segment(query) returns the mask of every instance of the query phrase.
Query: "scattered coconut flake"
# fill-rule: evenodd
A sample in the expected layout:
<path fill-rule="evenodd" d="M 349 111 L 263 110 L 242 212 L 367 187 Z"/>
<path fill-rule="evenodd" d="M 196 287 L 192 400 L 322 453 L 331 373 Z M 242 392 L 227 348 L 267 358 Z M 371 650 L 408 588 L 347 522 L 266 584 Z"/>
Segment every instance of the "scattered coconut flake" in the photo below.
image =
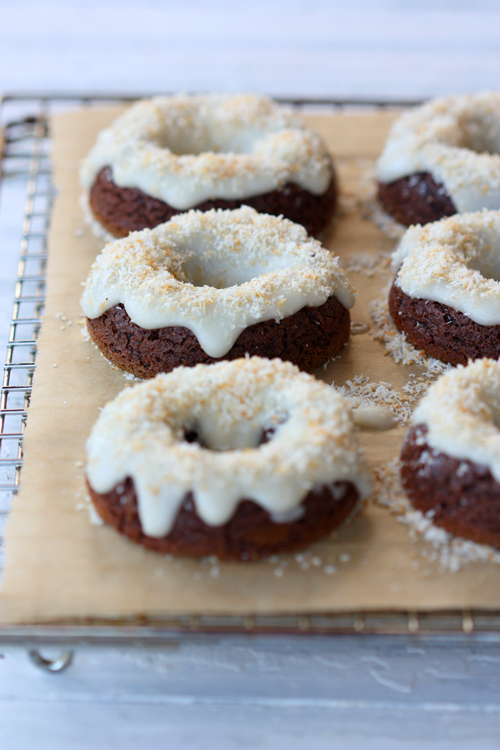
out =
<path fill-rule="evenodd" d="M 422 541 L 431 545 L 431 549 L 423 548 L 420 555 L 430 562 L 436 562 L 438 566 L 438 572 L 456 572 L 471 562 L 489 562 L 500 563 L 500 552 L 487 545 L 483 545 L 457 537 L 434 525 L 432 521 L 433 512 L 425 514 L 414 509 L 401 487 L 399 479 L 399 460 L 396 459 L 386 465 L 377 467 L 375 471 L 377 487 L 374 497 L 376 503 L 387 508 L 396 515 L 399 521 L 408 527 L 409 535 L 413 542 Z M 425 576 L 431 575 L 432 571 L 427 568 L 422 571 Z M 413 569 L 418 569 L 412 564 Z"/>
<path fill-rule="evenodd" d="M 358 200 L 355 194 L 346 194 L 344 193 L 339 196 L 338 207 L 339 214 L 344 215 L 355 213 L 358 209 L 359 205 Z"/>
<path fill-rule="evenodd" d="M 104 521 L 103 520 L 98 514 L 93 505 L 89 502 L 88 507 L 90 519 L 91 524 L 94 525 L 99 526 L 104 525 Z"/>
<path fill-rule="evenodd" d="M 390 251 L 380 252 L 375 255 L 368 252 L 352 253 L 346 258 L 342 258 L 342 265 L 347 273 L 360 273 L 370 278 L 377 274 L 390 273 L 391 255 Z"/>
<path fill-rule="evenodd" d="M 369 430 L 378 430 L 383 431 L 392 429 L 396 425 L 397 420 L 393 413 L 386 407 L 375 405 L 359 406 L 353 413 L 353 421 L 361 428 Z"/>
<path fill-rule="evenodd" d="M 353 419 L 359 426 L 374 429 L 373 423 L 381 421 L 385 424 L 374 428 L 381 429 L 390 429 L 396 423 L 403 425 L 409 422 L 412 411 L 412 404 L 424 390 L 423 383 L 415 384 L 412 380 L 402 385 L 403 394 L 387 381 L 371 382 L 368 376 L 361 374 L 347 381 L 344 386 L 334 386 L 338 392 L 348 400 L 353 410 Z M 380 409 L 377 413 L 370 414 L 369 410 Z"/>
<path fill-rule="evenodd" d="M 137 377 L 131 373 L 125 372 L 123 370 L 122 374 L 124 378 L 131 381 L 142 382 L 143 379 Z"/>
<path fill-rule="evenodd" d="M 333 565 L 325 565 L 323 569 L 324 573 L 329 574 L 329 575 L 334 574 L 337 572 L 337 568 Z"/>

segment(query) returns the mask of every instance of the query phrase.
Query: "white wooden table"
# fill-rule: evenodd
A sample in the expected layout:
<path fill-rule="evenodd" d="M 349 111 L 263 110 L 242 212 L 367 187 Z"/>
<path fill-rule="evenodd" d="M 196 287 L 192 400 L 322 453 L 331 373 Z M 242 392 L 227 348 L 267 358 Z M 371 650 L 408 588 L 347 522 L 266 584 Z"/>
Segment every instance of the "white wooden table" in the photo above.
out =
<path fill-rule="evenodd" d="M 350 750 L 417 748 L 492 750 L 500 747 L 500 642 L 409 637 L 222 637 L 188 641 L 168 648 L 78 648 L 73 665 L 60 675 L 36 671 L 22 648 L 0 644 L 0 750 L 118 748 L 239 750 L 244 748 L 320 750 L 335 747 Z M 258 0 L 240 5 L 227 0 L 171 2 L 148 0 L 140 6 L 127 0 L 91 0 L 48 2 L 0 0 L 0 90 L 42 90 L 140 92 L 171 90 L 259 90 L 273 94 L 408 99 L 498 87 L 500 7 L 496 0 L 413 1 L 327 0 Z M 14 196 L 0 196 L 0 348 L 4 348 L 10 315 L 23 205 Z"/>

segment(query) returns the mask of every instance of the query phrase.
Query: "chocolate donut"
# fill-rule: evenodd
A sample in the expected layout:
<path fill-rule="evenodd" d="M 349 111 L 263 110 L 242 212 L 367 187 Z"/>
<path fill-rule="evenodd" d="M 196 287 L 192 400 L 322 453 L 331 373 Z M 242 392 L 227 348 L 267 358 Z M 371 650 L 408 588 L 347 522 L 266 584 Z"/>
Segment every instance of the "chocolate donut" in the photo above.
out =
<path fill-rule="evenodd" d="M 412 417 L 413 426 L 409 430 L 401 452 L 401 479 L 403 487 L 413 506 L 432 519 L 434 524 L 459 537 L 500 548 L 500 431 L 498 427 L 498 405 L 500 397 L 500 364 L 492 359 L 483 359 L 444 374 L 429 390 Z"/>
<path fill-rule="evenodd" d="M 456 96 L 435 100 L 402 115 L 392 128 L 377 166 L 378 198 L 385 211 L 404 225 L 428 223 L 456 213 L 472 212 L 484 209 L 500 209 L 500 94 L 487 93 L 470 96 Z"/>
<path fill-rule="evenodd" d="M 340 482 L 310 491 L 299 506 L 296 520 L 275 522 L 270 513 L 252 500 L 242 499 L 230 520 L 221 525 L 212 526 L 204 522 L 197 513 L 192 492 L 186 493 L 171 529 L 167 535 L 157 538 L 144 534 L 139 517 L 137 495 L 133 481 L 128 478 L 108 493 L 98 494 L 88 485 L 90 497 L 101 519 L 134 542 L 154 552 L 195 557 L 214 555 L 220 560 L 233 561 L 249 561 L 261 559 L 283 551 L 289 552 L 306 547 L 340 525 L 355 509 L 359 501 L 359 495 L 353 484 Z"/>
<path fill-rule="evenodd" d="M 103 168 L 98 174 L 89 194 L 89 203 L 93 216 L 111 236 L 119 238 L 127 236 L 131 232 L 153 227 L 165 222 L 182 211 L 146 194 L 137 188 L 118 187 L 113 181 L 112 170 L 109 166 Z M 195 206 L 196 210 L 205 211 L 213 209 L 236 209 L 244 203 L 259 212 L 284 217 L 303 226 L 310 235 L 315 236 L 325 227 L 333 213 L 337 202 L 338 193 L 335 175 L 333 175 L 330 185 L 324 193 L 316 195 L 292 183 L 287 183 L 283 188 L 260 195 L 248 197 L 243 200 L 230 200 L 218 199 L 205 201 Z"/>
<path fill-rule="evenodd" d="M 466 365 L 468 361 L 484 357 L 500 358 L 500 325 L 486 326 L 478 324 L 466 315 L 451 307 L 432 300 L 414 298 L 404 293 L 398 285 L 396 280 L 392 285 L 389 297 L 389 309 L 393 320 L 399 331 L 404 332 L 408 341 L 415 347 L 430 356 L 455 366 L 459 364 Z"/>
<path fill-rule="evenodd" d="M 483 357 L 500 358 L 500 281 L 500 263 L 497 250 L 500 240 L 500 211 L 458 215 L 423 227 L 418 226 L 408 229 L 393 256 L 394 267 L 398 269 L 389 297 L 389 308 L 396 327 L 405 334 L 409 342 L 428 355 L 454 365 L 467 364 L 468 360 Z"/>
<path fill-rule="evenodd" d="M 125 390 L 102 410 L 87 443 L 86 473 L 90 494 L 99 515 L 131 540 L 157 552 L 195 556 L 214 555 L 226 560 L 252 560 L 305 546 L 332 531 L 349 516 L 372 489 L 371 474 L 356 441 L 355 430 L 346 401 L 329 386 L 300 371 L 288 362 L 255 358 L 179 369 Z"/>
<path fill-rule="evenodd" d="M 94 264 L 81 301 L 90 335 L 102 352 L 113 364 L 141 378 L 149 378 L 177 367 L 254 355 L 290 360 L 305 370 L 318 367 L 338 354 L 349 338 L 350 308 L 354 302 L 353 292 L 335 257 L 307 235 L 302 227 L 280 218 L 257 213 L 248 206 L 234 211 L 188 212 L 152 230 L 144 230 L 106 246 Z"/>
<path fill-rule="evenodd" d="M 178 214 L 194 208 L 204 211 L 215 208 L 234 209 L 244 204 L 264 213 L 283 216 L 303 225 L 311 235 L 320 232 L 328 222 L 336 206 L 337 186 L 331 158 L 319 136 L 310 130 L 288 109 L 261 95 L 177 95 L 159 97 L 138 102 L 98 136 L 98 140 L 81 167 L 81 181 L 90 209 L 94 228 L 117 237 L 124 237 L 131 231 L 152 228 Z"/>
<path fill-rule="evenodd" d="M 300 369 L 308 371 L 317 368 L 338 354 L 349 339 L 350 327 L 350 312 L 332 295 L 320 307 L 306 307 L 278 322 L 269 320 L 254 324 L 243 331 L 222 359 L 233 360 L 247 355 L 271 358 L 277 357 L 295 363 Z M 144 329 L 132 322 L 122 304 L 108 310 L 96 319 L 87 319 L 87 329 L 106 359 L 120 368 L 144 379 L 153 377 L 162 372 L 168 372 L 178 366 L 190 366 L 215 363 L 221 360 L 209 356 L 201 347 L 195 334 L 186 327 L 174 326 L 149 330 Z"/>

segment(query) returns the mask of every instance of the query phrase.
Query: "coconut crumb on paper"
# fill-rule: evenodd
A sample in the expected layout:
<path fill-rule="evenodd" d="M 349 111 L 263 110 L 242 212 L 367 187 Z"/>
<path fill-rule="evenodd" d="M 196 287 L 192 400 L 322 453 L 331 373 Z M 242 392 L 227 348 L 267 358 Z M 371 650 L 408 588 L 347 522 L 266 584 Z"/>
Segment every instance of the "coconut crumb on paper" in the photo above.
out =
<path fill-rule="evenodd" d="M 362 374 L 346 381 L 345 386 L 331 386 L 349 401 L 353 410 L 374 405 L 388 407 L 399 424 L 406 424 L 409 420 L 412 410 L 410 404 L 414 399 L 411 394 L 399 393 L 391 383 L 382 381 L 378 382 L 371 382 L 369 377 Z"/>
<path fill-rule="evenodd" d="M 408 527 L 410 539 L 414 542 L 422 541 L 430 545 L 431 550 L 426 546 L 420 550 L 422 556 L 428 563 L 436 563 L 438 567 L 438 572 L 456 572 L 470 563 L 477 562 L 489 562 L 500 563 L 500 552 L 487 545 L 483 545 L 457 537 L 434 525 L 432 521 L 432 511 L 426 514 L 414 509 L 401 486 L 399 478 L 399 460 L 395 459 L 387 464 L 375 468 L 376 488 L 373 498 L 375 502 L 396 515 L 399 521 Z M 429 575 L 429 570 L 425 569 L 422 574 Z"/>
<path fill-rule="evenodd" d="M 368 376 L 361 374 L 347 381 L 343 386 L 332 385 L 342 396 L 348 400 L 354 412 L 358 409 L 373 406 L 384 407 L 390 411 L 399 425 L 408 424 L 413 410 L 413 406 L 428 389 L 432 381 L 428 379 L 411 375 L 409 380 L 403 383 L 400 390 L 396 389 L 391 383 L 384 381 L 372 382 Z"/>
<path fill-rule="evenodd" d="M 97 512 L 93 504 L 89 495 L 85 493 L 83 495 L 83 503 L 81 501 L 76 504 L 76 509 L 79 511 L 84 511 L 88 512 L 89 518 L 91 525 L 98 526 L 104 525 L 104 522 Z M 76 493 L 75 496 L 76 499 L 81 499 L 82 495 L 81 493 Z"/>
<path fill-rule="evenodd" d="M 389 273 L 391 270 L 391 251 L 380 251 L 375 254 L 367 252 L 352 253 L 347 257 L 343 257 L 341 261 L 344 268 L 347 273 L 359 273 L 371 278 L 378 274 Z"/>
<path fill-rule="evenodd" d="M 122 375 L 126 380 L 138 382 L 143 382 L 143 379 L 135 376 L 134 374 L 128 372 L 122 371 Z"/>
<path fill-rule="evenodd" d="M 345 216 L 356 212 L 359 207 L 359 202 L 355 194 L 348 194 L 344 193 L 339 196 L 338 203 L 338 213 Z"/>
<path fill-rule="evenodd" d="M 87 326 L 87 320 L 85 316 L 81 315 L 78 320 L 78 324 L 82 338 L 85 344 L 91 341 Z"/>

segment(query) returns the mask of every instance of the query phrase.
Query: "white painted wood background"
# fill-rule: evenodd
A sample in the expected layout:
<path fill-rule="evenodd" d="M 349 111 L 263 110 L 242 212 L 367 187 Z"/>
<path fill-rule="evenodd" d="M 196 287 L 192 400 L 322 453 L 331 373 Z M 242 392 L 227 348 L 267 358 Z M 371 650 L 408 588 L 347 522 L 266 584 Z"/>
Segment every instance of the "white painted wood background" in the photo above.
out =
<path fill-rule="evenodd" d="M 205 90 L 254 90 L 285 94 L 420 97 L 498 87 L 500 10 L 498 0 L 253 0 L 239 3 L 228 0 L 144 0 L 140 4 L 133 0 L 15 0 L 1 0 L 0 49 L 0 88 L 38 88 L 153 91 L 172 89 Z"/>
<path fill-rule="evenodd" d="M 414 748 L 493 750 L 500 747 L 500 643 L 430 641 L 416 638 L 377 638 L 356 636 L 335 638 L 221 638 L 208 642 L 191 642 L 174 649 L 79 649 L 73 665 L 62 675 L 37 672 L 22 649 L 0 647 L 0 750 L 182 749 L 343 750 L 394 750 Z M 0 2 L 0 90 L 38 90 L 149 92 L 168 90 L 257 90 L 276 94 L 407 99 L 499 87 L 500 65 L 500 3 L 496 0 L 330 0 L 254 0 L 247 2 L 186 0 L 182 2 L 97 0 Z M 3 351 L 10 312 L 20 228 L 19 205 L 0 203 L 0 345 Z"/>

